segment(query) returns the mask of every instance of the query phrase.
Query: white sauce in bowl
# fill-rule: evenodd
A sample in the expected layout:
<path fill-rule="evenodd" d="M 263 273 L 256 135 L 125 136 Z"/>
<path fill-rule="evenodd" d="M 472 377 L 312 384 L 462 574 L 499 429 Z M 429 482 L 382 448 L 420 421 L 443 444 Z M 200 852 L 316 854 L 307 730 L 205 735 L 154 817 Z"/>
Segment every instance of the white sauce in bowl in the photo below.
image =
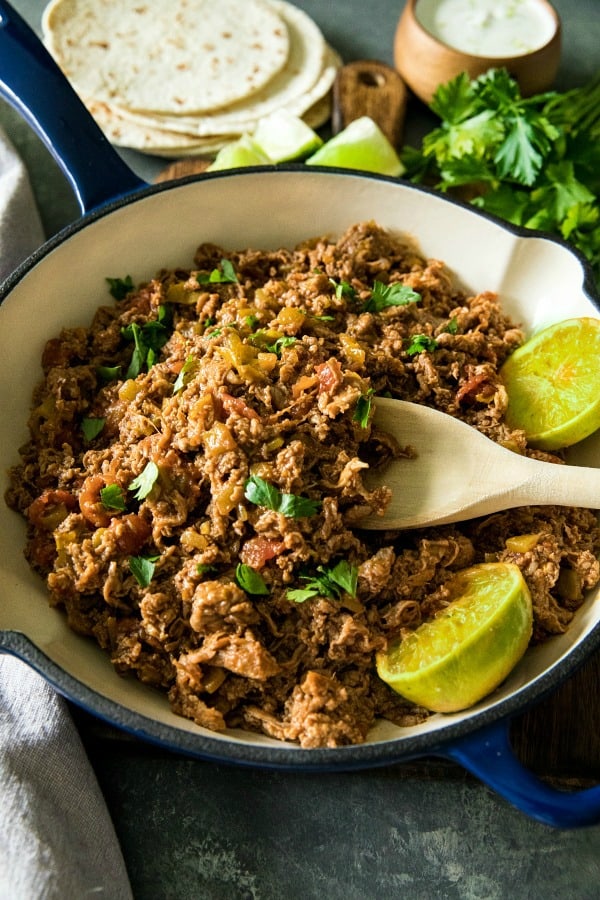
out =
<path fill-rule="evenodd" d="M 433 36 L 454 49 L 485 57 L 509 57 L 521 55 L 537 50 L 550 41 L 556 31 L 556 23 L 549 9 L 537 0 L 419 0 L 415 8 L 415 15 L 421 26 Z"/>

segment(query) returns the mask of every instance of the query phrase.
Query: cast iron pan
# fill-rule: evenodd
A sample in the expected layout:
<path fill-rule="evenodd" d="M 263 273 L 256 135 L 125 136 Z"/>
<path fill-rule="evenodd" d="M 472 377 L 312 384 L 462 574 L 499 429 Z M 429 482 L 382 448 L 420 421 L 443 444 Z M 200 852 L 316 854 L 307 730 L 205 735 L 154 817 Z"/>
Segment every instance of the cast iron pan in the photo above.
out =
<path fill-rule="evenodd" d="M 55 236 L 14 272 L 0 289 L 0 330 L 3 340 L 0 386 L 3 425 L 0 440 L 0 473 L 5 491 L 7 468 L 18 461 L 18 447 L 26 438 L 26 422 L 32 388 L 38 379 L 41 347 L 65 325 L 86 324 L 103 298 L 98 292 L 106 276 L 130 274 L 136 282 L 151 277 L 160 266 L 185 265 L 203 239 L 230 247 L 291 245 L 313 234 L 337 233 L 351 224 L 371 217 L 385 226 L 416 234 L 426 254 L 445 260 L 465 283 L 500 292 L 507 311 L 532 328 L 545 319 L 599 314 L 591 278 L 585 262 L 565 244 L 531 232 L 526 233 L 429 191 L 394 180 L 351 171 L 283 166 L 204 175 L 153 186 L 146 185 L 124 163 L 95 124 L 33 32 L 5 2 L 0 2 L 0 93 L 23 114 L 57 160 L 76 193 L 83 216 Z M 139 737 L 196 757 L 244 765 L 319 771 L 346 770 L 391 764 L 424 755 L 445 757 L 458 762 L 523 811 L 542 822 L 565 828 L 600 822 L 600 787 L 569 793 L 553 790 L 523 768 L 512 752 L 508 736 L 511 718 L 548 693 L 567 677 L 600 645 L 599 602 L 593 594 L 578 613 L 568 633 L 529 651 L 521 665 L 494 695 L 466 713 L 432 717 L 425 725 L 406 730 L 381 722 L 365 745 L 310 751 L 238 730 L 218 736 L 170 713 L 165 698 L 131 679 L 119 678 L 99 648 L 69 631 L 60 613 L 48 608 L 45 589 L 23 560 L 24 528 L 21 519 L 0 503 L 0 650 L 24 659 L 71 701 Z M 579 447 L 574 460 L 590 465 L 600 457 L 597 439 Z"/>

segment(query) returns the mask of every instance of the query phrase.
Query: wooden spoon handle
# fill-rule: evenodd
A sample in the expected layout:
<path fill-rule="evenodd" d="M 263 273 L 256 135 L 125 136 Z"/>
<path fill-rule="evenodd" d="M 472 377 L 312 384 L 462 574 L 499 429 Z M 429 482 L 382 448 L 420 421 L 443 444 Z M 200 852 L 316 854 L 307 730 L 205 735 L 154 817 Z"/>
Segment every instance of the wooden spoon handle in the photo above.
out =
<path fill-rule="evenodd" d="M 519 494 L 524 495 L 524 503 L 535 505 L 549 503 L 559 505 L 596 509 L 600 509 L 600 469 L 570 465 L 562 465 L 556 464 L 546 465 L 542 464 L 537 469 L 532 465 L 532 477 L 517 489 Z"/>
<path fill-rule="evenodd" d="M 335 134 L 342 130 L 352 121 L 362 116 L 368 116 L 376 122 L 394 147 L 398 148 L 401 144 L 408 92 L 404 82 L 396 70 L 381 62 L 372 60 L 359 60 L 347 64 L 339 70 L 333 88 L 332 130 Z"/>

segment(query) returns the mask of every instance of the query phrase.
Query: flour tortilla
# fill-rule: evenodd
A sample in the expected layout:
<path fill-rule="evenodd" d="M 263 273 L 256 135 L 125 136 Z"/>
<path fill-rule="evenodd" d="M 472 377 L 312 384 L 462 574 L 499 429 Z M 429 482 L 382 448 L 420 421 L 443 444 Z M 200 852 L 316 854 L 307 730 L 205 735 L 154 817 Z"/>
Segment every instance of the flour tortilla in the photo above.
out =
<path fill-rule="evenodd" d="M 213 112 L 250 97 L 266 85 L 285 66 L 289 52 L 289 34 L 274 6 L 264 0 L 100 0 L 53 0 L 44 11 L 42 26 L 47 47 L 80 95 L 110 104 L 116 103 L 131 111 L 180 115 Z"/>
<path fill-rule="evenodd" d="M 88 101 L 88 108 L 111 143 L 153 155 L 175 159 L 199 156 L 213 157 L 222 148 L 240 137 L 241 133 L 216 136 L 196 137 L 136 124 L 130 120 L 119 116 L 112 108 L 95 101 Z M 328 120 L 331 114 L 331 98 L 329 92 L 307 110 L 302 117 L 307 124 L 314 129 L 318 128 Z M 253 122 L 251 130 L 246 133 L 252 133 L 257 123 Z"/>
<path fill-rule="evenodd" d="M 137 124 L 201 137 L 222 134 L 243 133 L 252 130 L 252 123 L 278 109 L 285 108 L 294 114 L 300 116 L 331 88 L 341 61 L 338 55 L 327 45 L 320 29 L 303 11 L 282 0 L 267 0 L 273 9 L 279 14 L 287 29 L 289 37 L 289 55 L 284 66 L 265 87 L 251 96 L 234 104 L 224 111 L 219 110 L 196 116 L 172 116 L 141 114 L 125 107 L 116 99 L 108 104 L 118 116 L 130 119 Z"/>

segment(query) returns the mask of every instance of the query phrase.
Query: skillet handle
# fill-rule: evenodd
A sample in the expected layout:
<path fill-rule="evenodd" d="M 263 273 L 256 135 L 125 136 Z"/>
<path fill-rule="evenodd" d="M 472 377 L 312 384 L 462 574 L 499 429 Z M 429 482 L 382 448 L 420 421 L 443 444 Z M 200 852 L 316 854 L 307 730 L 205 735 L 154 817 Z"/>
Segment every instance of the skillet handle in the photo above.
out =
<path fill-rule="evenodd" d="M 56 160 L 73 188 L 82 212 L 87 212 L 111 200 L 146 186 L 127 166 L 112 146 L 85 107 L 58 66 L 33 31 L 8 3 L 0 0 L 0 94 L 23 115 Z"/>
<path fill-rule="evenodd" d="M 542 823 L 563 829 L 574 828 L 600 823 L 600 786 L 574 791 L 564 791 L 553 788 L 542 781 L 522 765 L 514 753 L 509 738 L 510 721 L 503 720 L 479 730 L 440 749 L 437 754 L 460 764 L 520 810 Z"/>

